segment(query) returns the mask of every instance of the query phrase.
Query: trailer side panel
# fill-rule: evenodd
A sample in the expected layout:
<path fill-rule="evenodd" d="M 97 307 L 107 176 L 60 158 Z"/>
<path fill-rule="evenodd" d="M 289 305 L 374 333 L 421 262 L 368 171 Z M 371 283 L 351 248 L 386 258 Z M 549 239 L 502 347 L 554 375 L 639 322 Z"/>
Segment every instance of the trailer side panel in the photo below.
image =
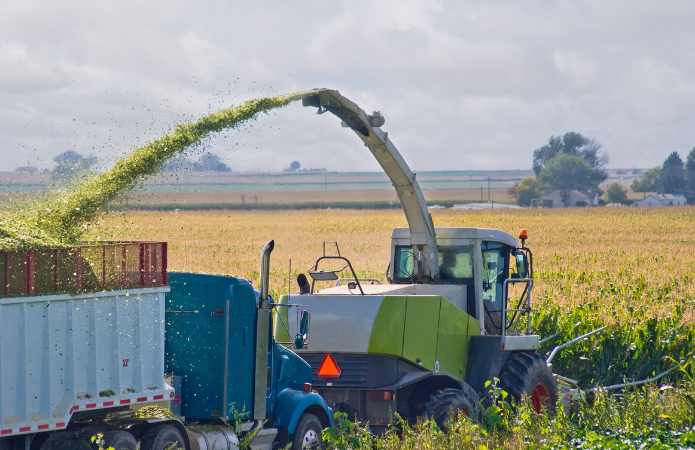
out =
<path fill-rule="evenodd" d="M 159 401 L 173 397 L 173 391 L 167 388 L 164 381 L 164 311 L 166 287 L 72 295 L 57 295 L 17 297 L 0 299 L 0 437 L 66 428 L 74 412 Z"/>

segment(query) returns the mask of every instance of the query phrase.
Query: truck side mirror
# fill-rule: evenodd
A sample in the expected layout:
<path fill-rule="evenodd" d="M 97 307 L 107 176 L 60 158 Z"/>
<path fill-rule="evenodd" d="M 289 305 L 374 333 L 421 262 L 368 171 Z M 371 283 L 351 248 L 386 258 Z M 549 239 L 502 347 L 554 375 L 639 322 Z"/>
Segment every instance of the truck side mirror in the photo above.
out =
<path fill-rule="evenodd" d="M 295 347 L 298 349 L 303 349 L 305 345 L 309 343 L 308 336 L 310 321 L 310 314 L 308 310 L 302 310 L 300 316 L 300 321 L 299 332 L 295 338 Z"/>
<path fill-rule="evenodd" d="M 529 265 L 526 253 L 522 251 L 518 251 L 515 256 L 516 258 L 516 271 L 520 279 L 521 278 L 527 278 L 529 273 Z"/>

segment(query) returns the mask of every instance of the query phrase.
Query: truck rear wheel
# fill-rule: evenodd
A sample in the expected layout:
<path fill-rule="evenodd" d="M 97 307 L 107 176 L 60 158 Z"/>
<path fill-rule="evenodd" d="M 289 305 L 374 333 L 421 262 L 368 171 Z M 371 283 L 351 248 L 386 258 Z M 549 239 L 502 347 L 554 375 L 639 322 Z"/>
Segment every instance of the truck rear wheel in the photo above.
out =
<path fill-rule="evenodd" d="M 135 450 L 137 446 L 137 441 L 133 435 L 126 431 L 112 431 L 106 433 L 103 438 L 104 442 L 103 448 L 109 448 L 111 447 L 115 450 Z"/>
<path fill-rule="evenodd" d="M 510 356 L 500 372 L 500 387 L 508 393 L 517 404 L 525 393 L 529 396 L 536 413 L 542 414 L 544 409 L 554 411 L 558 398 L 558 389 L 556 380 L 548 366 L 541 356 L 536 353 L 530 353 L 518 352 Z"/>
<path fill-rule="evenodd" d="M 447 429 L 447 422 L 452 421 L 457 419 L 459 414 L 463 414 L 469 418 L 474 423 L 478 422 L 480 415 L 479 405 L 471 395 L 463 390 L 449 388 L 438 391 L 430 397 L 430 401 L 426 405 L 426 409 L 425 416 L 434 420 L 441 429 Z"/>
<path fill-rule="evenodd" d="M 322 433 L 323 429 L 321 423 L 317 417 L 310 413 L 305 413 L 300 418 L 291 439 L 292 443 L 291 450 L 316 449 L 320 449 L 324 448 L 323 444 Z"/>
<path fill-rule="evenodd" d="M 162 426 L 153 426 L 146 430 L 141 440 L 142 450 L 166 450 L 185 449 L 186 447 L 185 442 L 179 431 L 173 425 L 164 425 Z"/>

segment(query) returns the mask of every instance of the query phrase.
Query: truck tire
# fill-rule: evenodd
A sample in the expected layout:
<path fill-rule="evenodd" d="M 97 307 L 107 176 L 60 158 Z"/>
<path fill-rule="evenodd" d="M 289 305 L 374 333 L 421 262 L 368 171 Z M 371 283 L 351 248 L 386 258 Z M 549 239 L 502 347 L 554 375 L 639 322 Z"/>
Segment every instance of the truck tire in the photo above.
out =
<path fill-rule="evenodd" d="M 510 395 L 514 402 L 518 403 L 524 394 L 530 397 L 533 407 L 537 414 L 542 414 L 544 408 L 550 411 L 554 411 L 558 398 L 558 389 L 556 380 L 548 366 L 541 356 L 536 353 L 519 352 L 513 354 L 508 358 L 499 375 L 500 387 Z"/>
<path fill-rule="evenodd" d="M 291 439 L 292 445 L 290 450 L 316 449 L 320 449 L 324 448 L 322 436 L 322 432 L 323 428 L 318 418 L 314 415 L 310 413 L 304 413 L 300 418 Z"/>
<path fill-rule="evenodd" d="M 463 414 L 470 418 L 473 423 L 478 423 L 480 415 L 479 405 L 469 393 L 458 389 L 448 388 L 446 389 L 437 391 L 435 394 L 431 395 L 430 400 L 426 405 L 425 417 L 429 418 L 435 421 L 440 429 L 444 430 L 448 429 L 447 422 L 456 419 L 458 414 Z"/>
<path fill-rule="evenodd" d="M 106 433 L 103 438 L 104 442 L 104 448 L 113 447 L 114 450 L 135 450 L 137 446 L 137 441 L 133 435 L 126 431 L 112 431 Z"/>
<path fill-rule="evenodd" d="M 185 450 L 186 448 L 185 441 L 177 428 L 171 425 L 162 425 L 160 426 L 150 426 L 145 432 L 141 440 L 141 446 L 142 450 L 173 450 L 178 449 Z"/>

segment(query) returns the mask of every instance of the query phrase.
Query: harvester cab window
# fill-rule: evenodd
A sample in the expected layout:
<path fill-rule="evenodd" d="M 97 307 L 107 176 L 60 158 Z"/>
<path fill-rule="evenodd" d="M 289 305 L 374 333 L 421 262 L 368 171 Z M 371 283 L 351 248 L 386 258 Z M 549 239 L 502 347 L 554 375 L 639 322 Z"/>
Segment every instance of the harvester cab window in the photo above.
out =
<path fill-rule="evenodd" d="M 507 277 L 509 264 L 509 247 L 499 243 L 491 242 L 482 242 L 483 282 L 483 299 L 486 311 L 485 314 L 486 328 L 495 333 L 501 332 L 501 314 L 503 307 L 503 283 Z"/>
<path fill-rule="evenodd" d="M 413 250 L 411 246 L 403 245 L 398 245 L 395 250 L 394 273 L 394 280 L 398 282 L 408 282 L 412 281 L 414 269 L 414 265 Z"/>
<path fill-rule="evenodd" d="M 438 246 L 438 255 L 439 273 L 442 280 L 460 280 L 473 278 L 472 250 L 472 246 Z"/>

